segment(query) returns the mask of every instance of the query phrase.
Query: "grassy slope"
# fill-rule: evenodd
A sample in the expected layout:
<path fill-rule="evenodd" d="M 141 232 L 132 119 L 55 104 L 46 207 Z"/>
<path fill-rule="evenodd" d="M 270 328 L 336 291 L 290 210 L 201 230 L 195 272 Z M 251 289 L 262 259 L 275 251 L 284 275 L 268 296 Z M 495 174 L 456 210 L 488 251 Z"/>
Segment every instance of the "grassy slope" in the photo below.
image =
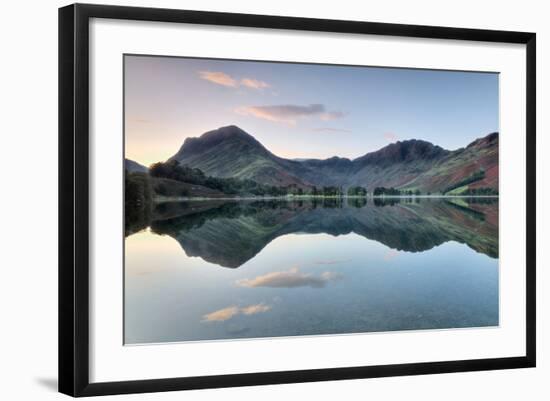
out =
<path fill-rule="evenodd" d="M 397 163 L 383 168 L 375 166 L 368 166 L 351 176 L 348 181 L 350 185 L 360 185 L 365 186 L 371 190 L 375 187 L 383 186 L 384 187 L 392 187 L 401 188 L 406 186 L 420 174 L 424 173 L 429 170 L 433 166 L 432 162 L 419 161 L 414 163 Z"/>
<path fill-rule="evenodd" d="M 414 159 L 408 159 L 385 164 L 383 158 L 374 162 L 362 163 L 359 159 L 352 161 L 342 159 L 330 162 L 338 158 L 315 161 L 296 161 L 280 158 L 274 155 L 247 134 L 242 133 L 233 135 L 224 135 L 220 140 L 210 143 L 205 142 L 200 146 L 181 154 L 180 162 L 202 170 L 205 174 L 220 177 L 232 177 L 240 179 L 251 179 L 262 184 L 278 186 L 296 185 L 302 187 L 331 185 L 347 187 L 356 185 L 365 186 L 371 190 L 377 186 L 391 187 L 437 193 L 473 174 L 481 168 L 485 169 L 486 176 L 483 180 L 469 185 L 469 187 L 483 187 L 498 188 L 498 134 L 493 134 L 478 140 L 467 147 L 439 157 L 426 157 L 421 153 Z M 399 160 L 395 155 L 389 154 L 388 160 Z"/>
<path fill-rule="evenodd" d="M 423 192 L 430 192 L 434 193 L 439 192 L 473 174 L 481 169 L 485 169 L 485 178 L 465 186 L 460 187 L 460 191 L 454 189 L 453 194 L 458 194 L 468 188 L 475 188 L 484 187 L 498 189 L 498 140 L 497 144 L 476 146 L 457 150 L 447 157 L 435 164 L 432 168 L 413 179 L 401 187 L 404 189 L 419 189 Z"/>
<path fill-rule="evenodd" d="M 280 160 L 266 152 L 261 151 L 247 143 L 244 143 L 237 138 L 235 139 L 229 139 L 224 142 L 193 156 L 186 158 L 181 162 L 200 169 L 207 175 L 222 177 L 231 177 L 241 179 L 251 179 L 266 185 L 284 186 L 295 184 L 302 187 L 307 186 L 305 182 L 296 176 L 294 171 L 298 165 L 290 161 Z"/>

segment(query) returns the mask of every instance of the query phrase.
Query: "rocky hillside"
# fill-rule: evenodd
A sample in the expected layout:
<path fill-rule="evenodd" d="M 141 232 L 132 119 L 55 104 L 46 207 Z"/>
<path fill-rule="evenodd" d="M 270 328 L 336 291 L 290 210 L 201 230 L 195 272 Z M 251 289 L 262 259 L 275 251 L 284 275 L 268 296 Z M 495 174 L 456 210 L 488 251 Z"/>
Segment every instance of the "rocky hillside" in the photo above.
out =
<path fill-rule="evenodd" d="M 494 133 L 473 142 L 466 147 L 454 151 L 450 151 L 425 141 L 415 139 L 397 142 L 353 160 L 337 157 L 322 160 L 316 159 L 284 159 L 273 154 L 251 135 L 236 126 L 227 126 L 208 132 L 197 138 L 187 138 L 179 150 L 171 159 L 194 168 L 200 168 L 206 175 L 228 178 L 251 179 L 261 184 L 280 186 L 294 185 L 305 188 L 332 185 L 347 188 L 351 186 L 363 186 L 371 189 L 378 186 L 391 187 L 437 193 L 459 192 L 474 188 L 490 188 L 498 191 L 498 133 Z"/>
<path fill-rule="evenodd" d="M 294 185 L 305 187 L 312 184 L 301 178 L 303 167 L 299 162 L 280 158 L 274 155 L 252 136 L 236 126 L 227 126 L 208 132 L 197 138 L 187 138 L 177 153 L 168 160 L 176 160 L 182 164 L 202 170 L 206 175 L 226 178 L 230 177 L 242 179 L 251 179 L 259 183 L 280 186 Z"/>
<path fill-rule="evenodd" d="M 429 191 L 436 192 L 455 187 L 452 191 L 458 193 L 468 188 L 489 188 L 498 190 L 499 165 L 498 138 L 498 133 L 492 133 L 485 137 L 478 139 L 470 144 L 465 148 L 459 149 L 450 153 L 436 162 L 430 169 L 424 172 L 406 184 L 407 187 L 419 188 L 424 191 Z M 467 183 L 468 180 L 478 177 L 480 178 Z"/>

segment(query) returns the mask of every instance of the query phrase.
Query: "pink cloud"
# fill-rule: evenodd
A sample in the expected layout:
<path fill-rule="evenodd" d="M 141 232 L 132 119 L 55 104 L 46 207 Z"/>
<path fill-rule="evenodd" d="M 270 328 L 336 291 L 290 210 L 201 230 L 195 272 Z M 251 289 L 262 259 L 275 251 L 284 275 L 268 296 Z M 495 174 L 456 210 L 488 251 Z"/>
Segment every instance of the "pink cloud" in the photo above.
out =
<path fill-rule="evenodd" d="M 321 114 L 320 116 L 321 120 L 325 121 L 329 121 L 341 118 L 342 118 L 346 115 L 342 112 L 338 111 L 333 111 L 335 112 L 326 112 Z"/>
<path fill-rule="evenodd" d="M 251 78 L 242 78 L 240 81 L 225 73 L 220 71 L 198 71 L 200 78 L 213 83 L 219 85 L 236 88 L 242 86 L 252 89 L 259 90 L 271 87 L 268 83 L 263 81 Z"/>
<path fill-rule="evenodd" d="M 241 79 L 241 84 L 249 88 L 254 89 L 260 89 L 269 88 L 270 86 L 269 84 L 263 81 L 258 80 L 250 78 L 245 78 Z"/>
<path fill-rule="evenodd" d="M 199 71 L 199 76 L 203 79 L 216 84 L 228 87 L 238 87 L 238 82 L 230 76 L 222 72 L 204 71 Z"/>
<path fill-rule="evenodd" d="M 297 119 L 307 117 L 317 117 L 323 120 L 331 120 L 343 117 L 344 113 L 337 111 L 327 111 L 325 105 L 321 104 L 299 105 L 285 104 L 283 105 L 253 106 L 242 107 L 235 110 L 238 113 L 244 115 L 250 115 L 262 119 L 294 125 Z"/>

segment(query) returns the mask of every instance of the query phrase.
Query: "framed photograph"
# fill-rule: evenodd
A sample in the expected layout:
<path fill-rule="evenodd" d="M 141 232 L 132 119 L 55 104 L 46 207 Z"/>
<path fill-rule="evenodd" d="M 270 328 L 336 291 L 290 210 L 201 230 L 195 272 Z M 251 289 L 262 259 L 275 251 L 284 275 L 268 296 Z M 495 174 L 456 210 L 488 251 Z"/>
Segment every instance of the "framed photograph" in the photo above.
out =
<path fill-rule="evenodd" d="M 534 367 L 535 361 L 535 34 L 531 33 L 271 16 L 77 4 L 59 9 L 59 391 L 74 396 L 83 396 Z"/>

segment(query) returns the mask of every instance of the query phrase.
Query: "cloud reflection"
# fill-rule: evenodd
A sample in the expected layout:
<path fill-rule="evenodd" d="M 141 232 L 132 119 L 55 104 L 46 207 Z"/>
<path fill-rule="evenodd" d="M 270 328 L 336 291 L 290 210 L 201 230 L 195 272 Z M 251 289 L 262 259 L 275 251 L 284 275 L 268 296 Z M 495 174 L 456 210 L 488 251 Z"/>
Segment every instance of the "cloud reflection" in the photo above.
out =
<path fill-rule="evenodd" d="M 225 321 L 230 319 L 239 314 L 249 315 L 253 315 L 266 312 L 270 310 L 271 306 L 261 303 L 259 304 L 251 305 L 241 308 L 234 306 L 227 307 L 210 313 L 203 316 L 203 321 L 209 322 L 220 321 Z"/>
<path fill-rule="evenodd" d="M 205 315 L 204 316 L 204 320 L 207 321 L 223 321 L 227 320 L 231 318 L 239 313 L 239 308 L 235 306 L 230 306 L 232 307 L 227 307 L 210 313 Z"/>
<path fill-rule="evenodd" d="M 261 302 L 261 304 L 246 306 L 248 307 L 241 308 L 241 313 L 245 314 L 246 315 L 252 315 L 265 312 L 271 309 L 271 306 L 262 304 Z"/>
<path fill-rule="evenodd" d="M 341 274 L 333 272 L 324 272 L 318 276 L 308 273 L 301 273 L 298 268 L 293 268 L 287 271 L 283 271 L 273 272 L 250 279 L 243 279 L 236 281 L 237 285 L 244 287 L 260 287 L 283 288 L 309 287 L 316 288 L 323 288 L 328 282 L 337 280 L 343 277 Z"/>
<path fill-rule="evenodd" d="M 385 253 L 383 256 L 384 261 L 388 261 L 387 262 L 391 261 L 396 258 L 399 254 L 399 252 L 393 249 L 391 249 L 386 252 Z"/>

